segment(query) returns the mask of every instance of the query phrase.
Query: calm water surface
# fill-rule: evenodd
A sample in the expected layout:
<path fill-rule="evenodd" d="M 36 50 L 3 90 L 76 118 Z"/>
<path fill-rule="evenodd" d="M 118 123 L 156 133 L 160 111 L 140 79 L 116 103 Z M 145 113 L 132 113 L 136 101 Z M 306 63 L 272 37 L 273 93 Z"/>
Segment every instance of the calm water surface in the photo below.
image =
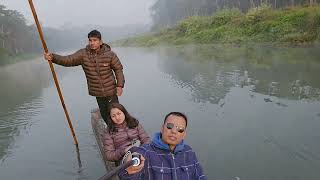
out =
<path fill-rule="evenodd" d="M 238 47 L 230 48 L 215 46 L 197 47 L 190 46 L 179 48 L 115 48 L 124 65 L 126 80 L 124 93 L 120 100 L 134 116 L 139 119 L 150 134 L 159 130 L 165 114 L 171 111 L 181 111 L 186 113 L 190 120 L 187 141 L 197 153 L 198 157 L 209 179 L 230 180 L 318 180 L 320 176 L 320 79 L 320 55 L 319 48 L 300 48 Z M 47 64 L 41 59 L 0 67 L 1 98 L 0 105 L 0 179 L 96 179 L 106 173 L 100 157 L 90 123 L 90 110 L 97 106 L 95 98 L 88 96 L 85 77 L 81 67 L 69 68 L 55 66 L 79 143 L 80 155 L 79 159 L 54 85 Z"/>

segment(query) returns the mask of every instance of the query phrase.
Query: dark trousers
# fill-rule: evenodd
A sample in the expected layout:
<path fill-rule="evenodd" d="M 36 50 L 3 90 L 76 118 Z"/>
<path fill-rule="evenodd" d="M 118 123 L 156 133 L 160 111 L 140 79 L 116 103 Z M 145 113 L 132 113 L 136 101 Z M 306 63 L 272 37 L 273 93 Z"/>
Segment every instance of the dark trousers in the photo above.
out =
<path fill-rule="evenodd" d="M 118 100 L 118 96 L 114 95 L 115 96 L 103 97 L 96 97 L 97 102 L 100 110 L 101 115 L 103 119 L 106 123 L 108 125 L 110 120 L 109 119 L 108 113 L 107 111 L 109 104 L 116 102 L 116 103 L 120 102 Z"/>

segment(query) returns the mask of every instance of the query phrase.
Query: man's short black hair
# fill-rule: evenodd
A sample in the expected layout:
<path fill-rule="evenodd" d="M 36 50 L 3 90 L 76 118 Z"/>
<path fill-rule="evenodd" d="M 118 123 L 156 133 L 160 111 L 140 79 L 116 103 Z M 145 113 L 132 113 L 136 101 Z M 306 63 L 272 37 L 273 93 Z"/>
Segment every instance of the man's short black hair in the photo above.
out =
<path fill-rule="evenodd" d="M 167 118 L 171 115 L 172 115 L 176 116 L 181 117 L 185 120 L 186 126 L 187 128 L 188 120 L 186 116 L 186 115 L 180 112 L 171 112 L 169 113 L 165 116 L 165 118 L 163 124 L 165 124 L 167 120 Z"/>
<path fill-rule="evenodd" d="M 101 41 L 101 33 L 97 30 L 92 30 L 92 31 L 88 33 L 88 38 L 94 37 L 100 39 Z"/>

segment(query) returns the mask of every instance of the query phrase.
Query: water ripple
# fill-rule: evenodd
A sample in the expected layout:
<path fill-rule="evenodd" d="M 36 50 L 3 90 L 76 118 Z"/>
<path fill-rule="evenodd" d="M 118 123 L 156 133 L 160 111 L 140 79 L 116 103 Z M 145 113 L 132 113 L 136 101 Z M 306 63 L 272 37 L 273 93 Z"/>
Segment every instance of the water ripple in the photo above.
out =
<path fill-rule="evenodd" d="M 10 154 L 10 150 L 16 136 L 19 136 L 21 129 L 26 129 L 26 128 L 31 126 L 34 122 L 34 118 L 33 117 L 38 115 L 40 113 L 42 106 L 42 102 L 40 98 L 36 98 L 38 99 L 33 99 L 32 101 L 23 103 L 22 105 L 14 107 L 15 108 L 9 108 L 5 110 L 1 110 L 0 113 L 0 139 L 1 143 L 0 154 L 0 159 L 3 159 L 2 160 Z"/>

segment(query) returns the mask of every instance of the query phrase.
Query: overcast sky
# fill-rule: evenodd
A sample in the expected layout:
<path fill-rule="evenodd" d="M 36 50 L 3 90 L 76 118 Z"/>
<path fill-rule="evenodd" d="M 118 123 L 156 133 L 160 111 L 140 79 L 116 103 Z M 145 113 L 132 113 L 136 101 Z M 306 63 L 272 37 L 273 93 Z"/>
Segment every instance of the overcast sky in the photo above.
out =
<path fill-rule="evenodd" d="M 91 24 L 109 26 L 120 26 L 128 24 L 149 24 L 151 21 L 149 8 L 155 0 L 33 0 L 40 22 L 45 26 L 55 27 L 59 27 L 65 24 L 74 25 L 78 26 L 79 25 Z M 23 14 L 27 20 L 28 24 L 34 22 L 28 2 L 28 0 L 1 0 L 0 3 L 4 5 L 9 9 L 17 10 Z"/>

